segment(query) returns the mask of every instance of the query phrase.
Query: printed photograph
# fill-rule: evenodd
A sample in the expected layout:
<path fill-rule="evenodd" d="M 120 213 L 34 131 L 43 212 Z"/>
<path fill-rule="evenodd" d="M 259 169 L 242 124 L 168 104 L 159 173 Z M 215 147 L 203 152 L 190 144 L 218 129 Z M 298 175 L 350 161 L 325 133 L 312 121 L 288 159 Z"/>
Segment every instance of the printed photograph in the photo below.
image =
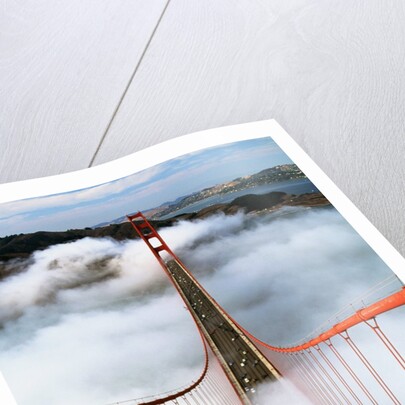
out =
<path fill-rule="evenodd" d="M 404 369 L 405 336 L 403 332 L 405 293 L 403 283 L 276 143 L 269 136 L 208 148 L 172 159 L 119 180 L 76 191 L 0 204 L 0 369 L 19 405 L 200 404 L 399 404 L 405 402 Z"/>

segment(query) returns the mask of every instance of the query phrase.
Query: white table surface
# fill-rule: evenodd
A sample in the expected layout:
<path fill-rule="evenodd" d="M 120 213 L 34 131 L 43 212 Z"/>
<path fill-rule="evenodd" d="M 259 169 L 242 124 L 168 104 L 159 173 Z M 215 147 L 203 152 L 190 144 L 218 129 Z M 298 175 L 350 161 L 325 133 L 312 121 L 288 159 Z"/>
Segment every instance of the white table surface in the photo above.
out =
<path fill-rule="evenodd" d="M 326 0 L 117 0 L 62 1 L 40 0 L 4 1 L 0 13 L 0 183 L 61 173 L 84 168 L 120 157 L 167 139 L 199 130 L 264 119 L 275 118 L 392 243 L 401 253 L 405 254 L 405 50 L 405 2 L 398 0 L 355 0 L 351 2 Z"/>

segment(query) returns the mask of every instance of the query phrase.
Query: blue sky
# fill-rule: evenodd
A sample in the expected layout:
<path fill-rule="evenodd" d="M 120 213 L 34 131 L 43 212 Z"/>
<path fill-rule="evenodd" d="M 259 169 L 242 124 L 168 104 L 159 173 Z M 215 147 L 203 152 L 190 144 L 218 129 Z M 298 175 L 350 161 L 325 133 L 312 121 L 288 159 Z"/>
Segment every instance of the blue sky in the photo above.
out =
<path fill-rule="evenodd" d="M 149 209 L 176 198 L 238 177 L 254 173 L 266 168 L 280 164 L 292 162 L 270 137 L 244 141 L 206 149 L 179 157 L 118 180 L 78 191 L 25 200 L 16 201 L 0 205 L 0 236 L 44 230 L 51 231 L 81 228 L 108 221 L 136 211 Z"/>

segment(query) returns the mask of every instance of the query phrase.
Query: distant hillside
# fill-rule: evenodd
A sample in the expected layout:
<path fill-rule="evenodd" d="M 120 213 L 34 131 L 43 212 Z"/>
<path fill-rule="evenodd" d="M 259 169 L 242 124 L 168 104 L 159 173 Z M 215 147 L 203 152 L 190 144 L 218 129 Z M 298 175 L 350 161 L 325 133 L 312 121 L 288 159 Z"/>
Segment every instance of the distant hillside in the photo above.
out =
<path fill-rule="evenodd" d="M 283 164 L 285 165 L 280 165 L 260 171 L 260 172 L 235 179 L 229 182 L 219 184 L 212 187 L 206 188 L 200 191 L 176 200 L 174 203 L 166 203 L 162 209 L 155 212 L 151 217 L 157 219 L 163 217 L 176 211 L 211 197 L 216 196 L 223 195 L 264 185 L 282 182 L 304 178 L 307 178 L 302 171 L 294 164 Z"/>
<path fill-rule="evenodd" d="M 187 213 L 179 215 L 173 218 L 177 220 L 186 219 L 200 219 L 221 212 L 230 215 L 234 214 L 242 209 L 247 213 L 263 214 L 279 210 L 281 207 L 292 206 L 321 207 L 330 205 L 330 202 L 320 193 L 301 194 L 297 196 L 284 193 L 285 192 L 272 192 L 262 195 L 250 194 L 239 197 L 227 204 L 216 204 L 203 209 L 195 213 Z"/>
<path fill-rule="evenodd" d="M 265 169 L 257 173 L 234 179 L 231 181 L 212 186 L 191 194 L 179 197 L 172 201 L 167 201 L 157 207 L 144 211 L 145 216 L 149 218 L 158 219 L 174 213 L 181 209 L 214 196 L 226 195 L 226 194 L 248 189 L 263 185 L 271 184 L 304 178 L 307 178 L 300 169 L 294 164 L 284 164 Z M 112 220 L 94 225 L 93 228 L 105 226 L 109 224 L 118 224 L 126 221 L 126 217 L 124 216 Z"/>
<path fill-rule="evenodd" d="M 62 232 L 39 232 L 28 234 L 12 235 L 0 239 L 0 262 L 3 262 L 18 258 L 28 258 L 34 251 L 44 249 L 52 245 L 70 242 L 87 237 L 101 238 L 102 237 L 110 237 L 119 241 L 129 239 L 133 239 L 137 238 L 136 233 L 128 222 L 118 224 L 114 224 L 94 229 L 89 228 L 69 230 Z M 233 214 L 242 209 L 248 213 L 254 213 L 258 214 L 275 211 L 285 206 L 306 206 L 311 207 L 326 206 L 330 204 L 328 200 L 320 193 L 302 194 L 297 196 L 288 194 L 281 192 L 271 192 L 263 195 L 250 194 L 237 198 L 227 204 L 217 204 L 203 209 L 195 213 L 183 214 L 167 220 L 151 220 L 152 225 L 158 229 L 164 227 L 170 226 L 179 220 L 197 219 L 201 219 L 217 213 Z M 2 276 L 2 268 L 0 263 L 0 280 Z"/>
<path fill-rule="evenodd" d="M 27 257 L 34 251 L 44 249 L 52 245 L 75 241 L 87 237 L 101 238 L 102 237 L 110 237 L 119 241 L 129 239 L 137 238 L 136 233 L 128 221 L 121 224 L 114 224 L 107 226 L 94 229 L 89 228 L 81 229 L 73 229 L 61 232 L 57 232 L 43 231 L 27 234 L 12 235 L 0 239 L 0 261 L 5 261 L 16 258 L 23 258 Z M 172 222 L 162 221 L 150 221 L 158 229 L 164 226 L 170 226 Z"/>

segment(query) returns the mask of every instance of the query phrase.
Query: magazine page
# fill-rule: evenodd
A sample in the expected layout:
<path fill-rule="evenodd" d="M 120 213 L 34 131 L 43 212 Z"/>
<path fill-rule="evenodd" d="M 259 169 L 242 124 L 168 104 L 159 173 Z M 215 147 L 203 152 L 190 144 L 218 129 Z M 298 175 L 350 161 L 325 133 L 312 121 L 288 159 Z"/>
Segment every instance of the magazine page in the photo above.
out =
<path fill-rule="evenodd" d="M 0 185 L 0 371 L 1 403 L 26 405 L 61 404 L 287 404 L 404 403 L 405 389 L 403 382 L 405 341 L 402 328 L 405 312 L 405 261 L 399 254 L 274 120 L 208 130 L 176 139 L 95 168 L 53 177 Z"/>

